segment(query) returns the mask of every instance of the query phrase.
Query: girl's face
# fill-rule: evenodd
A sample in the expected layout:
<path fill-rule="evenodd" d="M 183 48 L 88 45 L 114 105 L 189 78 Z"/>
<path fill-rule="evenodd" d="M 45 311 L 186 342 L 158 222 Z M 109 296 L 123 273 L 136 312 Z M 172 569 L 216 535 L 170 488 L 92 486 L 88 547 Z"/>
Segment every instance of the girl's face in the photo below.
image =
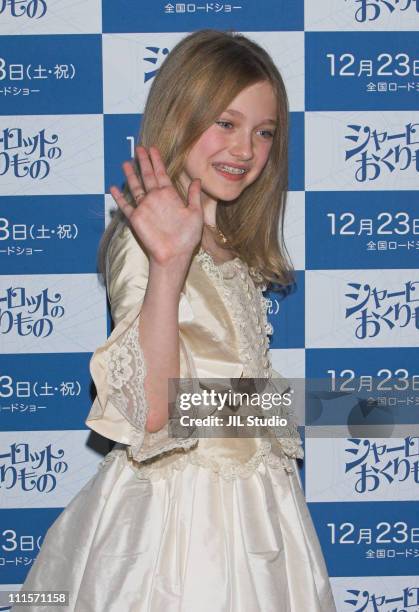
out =
<path fill-rule="evenodd" d="M 276 128 L 276 98 L 270 83 L 264 80 L 242 90 L 217 119 L 201 136 L 189 152 L 181 178 L 186 188 L 192 179 L 200 178 L 203 194 L 203 203 L 221 200 L 230 201 L 235 199 L 259 177 L 267 161 L 272 144 L 273 135 Z"/>

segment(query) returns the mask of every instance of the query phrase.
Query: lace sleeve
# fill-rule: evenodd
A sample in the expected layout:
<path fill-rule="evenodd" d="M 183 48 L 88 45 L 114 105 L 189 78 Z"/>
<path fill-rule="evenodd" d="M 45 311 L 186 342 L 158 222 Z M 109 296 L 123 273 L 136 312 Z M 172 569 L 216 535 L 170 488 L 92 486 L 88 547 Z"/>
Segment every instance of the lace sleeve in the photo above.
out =
<path fill-rule="evenodd" d="M 278 406 L 278 414 L 287 420 L 287 425 L 284 427 L 274 427 L 273 430 L 276 437 L 275 441 L 281 448 L 285 454 L 296 459 L 303 459 L 304 457 L 303 443 L 298 428 L 298 421 L 292 408 L 285 405 Z M 289 385 L 285 385 L 286 379 L 281 380 L 281 382 L 278 386 L 278 379 L 273 379 L 273 386 L 277 389 L 279 385 L 281 389 L 280 393 L 284 393 L 290 389 Z"/>
<path fill-rule="evenodd" d="M 95 351 L 90 362 L 90 371 L 96 387 L 97 396 L 85 422 L 88 427 L 107 438 L 127 445 L 129 455 L 139 461 L 143 460 L 172 448 L 185 447 L 185 440 L 173 438 L 168 439 L 167 427 L 153 434 L 146 432 L 145 427 L 148 411 L 144 385 L 146 374 L 146 365 L 139 334 L 139 326 L 142 305 L 148 281 L 148 259 L 127 225 L 115 234 L 108 251 L 107 266 L 107 286 L 115 328 L 104 344 Z M 181 357 L 181 373 L 186 376 L 194 376 L 192 357 L 187 364 L 182 353 L 183 343 L 180 333 Z M 186 298 L 182 293 L 179 308 L 180 321 L 188 318 L 190 307 Z M 189 441 L 189 445 L 195 444 L 197 440 Z"/>
<path fill-rule="evenodd" d="M 90 362 L 90 371 L 96 387 L 97 397 L 85 422 L 88 427 L 108 438 L 128 445 L 128 455 L 139 462 L 172 450 L 189 448 L 197 444 L 197 439 L 169 437 L 167 425 L 157 432 L 153 433 L 146 432 L 145 427 L 148 411 L 144 382 L 146 374 L 146 364 L 140 342 L 139 327 L 141 305 L 137 306 L 129 312 L 117 326 L 104 344 L 96 350 Z M 193 363 L 181 337 L 180 335 L 181 359 L 181 375 L 190 377 L 194 375 Z M 185 297 L 181 296 L 181 312 Z"/>
<path fill-rule="evenodd" d="M 140 431 L 144 430 L 148 411 L 144 387 L 144 383 L 146 372 L 145 360 L 138 337 L 139 333 L 139 317 L 137 317 L 126 333 L 104 353 L 104 360 L 107 370 L 109 389 L 108 401 L 115 407 L 134 428 Z"/>
<path fill-rule="evenodd" d="M 90 372 L 96 388 L 97 396 L 85 422 L 87 426 L 103 436 L 115 441 L 127 444 L 138 450 L 141 446 L 144 438 L 145 426 L 148 411 L 144 387 L 144 381 L 146 373 L 145 362 L 139 340 L 139 313 L 141 306 L 137 306 L 115 328 L 105 343 L 94 352 L 90 362 Z"/>
<path fill-rule="evenodd" d="M 283 427 L 281 426 L 271 428 L 275 436 L 275 443 L 281 448 L 284 453 L 290 457 L 297 458 L 304 458 L 304 451 L 302 445 L 302 440 L 298 428 L 298 421 L 294 411 L 291 407 L 287 407 L 285 404 L 281 404 L 275 411 L 278 416 L 287 420 L 287 425 Z M 289 381 L 273 370 L 273 378 L 269 381 L 273 392 L 284 393 L 290 389 Z"/>

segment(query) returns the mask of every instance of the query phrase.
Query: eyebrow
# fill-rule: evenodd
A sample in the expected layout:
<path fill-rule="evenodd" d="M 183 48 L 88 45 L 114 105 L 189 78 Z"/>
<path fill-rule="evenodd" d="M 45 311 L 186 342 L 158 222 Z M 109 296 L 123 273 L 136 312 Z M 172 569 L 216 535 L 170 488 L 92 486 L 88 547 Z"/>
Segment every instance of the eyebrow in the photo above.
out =
<path fill-rule="evenodd" d="M 234 109 L 227 109 L 223 112 L 231 113 L 230 114 L 234 115 L 243 116 L 243 113 Z M 266 118 L 268 119 L 265 119 L 260 122 L 261 124 L 265 123 L 269 123 L 275 125 L 277 125 L 277 121 L 276 120 L 271 118 Z"/>

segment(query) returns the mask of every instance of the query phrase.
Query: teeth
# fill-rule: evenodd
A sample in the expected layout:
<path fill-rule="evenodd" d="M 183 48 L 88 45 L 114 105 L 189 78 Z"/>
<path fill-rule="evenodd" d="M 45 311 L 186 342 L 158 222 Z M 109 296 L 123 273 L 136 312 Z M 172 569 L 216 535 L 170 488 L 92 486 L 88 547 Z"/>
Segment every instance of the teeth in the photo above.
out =
<path fill-rule="evenodd" d="M 227 172 L 234 174 L 243 174 L 247 171 L 245 169 L 237 168 L 224 165 L 220 164 L 219 164 L 215 166 Z"/>

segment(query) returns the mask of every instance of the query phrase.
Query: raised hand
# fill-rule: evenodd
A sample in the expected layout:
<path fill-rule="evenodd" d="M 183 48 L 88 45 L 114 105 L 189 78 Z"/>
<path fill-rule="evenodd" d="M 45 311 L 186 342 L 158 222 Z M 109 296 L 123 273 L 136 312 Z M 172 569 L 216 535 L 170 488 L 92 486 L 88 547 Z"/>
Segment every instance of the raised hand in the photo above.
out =
<path fill-rule="evenodd" d="M 115 186 L 110 187 L 110 192 L 118 206 L 129 220 L 132 228 L 146 249 L 150 258 L 162 266 L 179 258 L 190 258 L 196 245 L 201 241 L 204 218 L 201 200 L 201 190 L 200 179 L 194 179 L 189 186 L 186 204 L 173 185 L 157 148 L 151 145 L 148 152 L 143 146 L 137 146 L 136 151 L 142 178 L 136 173 L 132 162 L 126 162 L 122 165 L 132 197 L 138 203 L 135 209 L 127 201 L 122 192 Z"/>

